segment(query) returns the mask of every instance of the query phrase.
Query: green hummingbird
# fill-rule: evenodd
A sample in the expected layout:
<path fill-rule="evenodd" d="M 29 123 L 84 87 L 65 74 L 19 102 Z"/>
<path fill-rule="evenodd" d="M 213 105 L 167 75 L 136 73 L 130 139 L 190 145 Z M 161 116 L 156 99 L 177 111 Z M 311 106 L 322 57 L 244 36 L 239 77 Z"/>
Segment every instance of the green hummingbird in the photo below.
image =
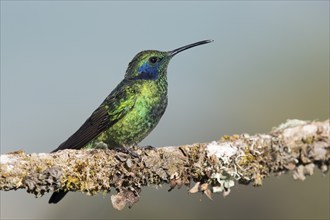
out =
<path fill-rule="evenodd" d="M 76 149 L 97 147 L 115 149 L 129 149 L 130 146 L 136 145 L 144 139 L 157 125 L 165 111 L 168 101 L 167 93 L 168 89 L 167 76 L 167 68 L 169 63 L 173 56 L 187 49 L 212 42 L 214 40 L 204 40 L 181 47 L 171 51 L 146 50 L 138 53 L 129 64 L 124 78 L 110 94 L 92 114 L 78 130 L 57 148 L 53 152 L 65 149 Z M 50 198 L 49 203 L 57 203 L 66 195 L 67 191 L 59 190 L 58 192 L 54 192 Z"/>

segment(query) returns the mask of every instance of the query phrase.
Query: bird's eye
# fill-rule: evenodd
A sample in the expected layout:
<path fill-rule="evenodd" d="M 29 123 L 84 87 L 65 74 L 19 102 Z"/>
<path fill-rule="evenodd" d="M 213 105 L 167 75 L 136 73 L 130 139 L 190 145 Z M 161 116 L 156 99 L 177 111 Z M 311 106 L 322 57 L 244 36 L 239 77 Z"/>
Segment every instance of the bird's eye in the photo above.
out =
<path fill-rule="evenodd" d="M 157 62 L 158 60 L 158 58 L 154 56 L 149 58 L 149 62 L 153 64 Z"/>

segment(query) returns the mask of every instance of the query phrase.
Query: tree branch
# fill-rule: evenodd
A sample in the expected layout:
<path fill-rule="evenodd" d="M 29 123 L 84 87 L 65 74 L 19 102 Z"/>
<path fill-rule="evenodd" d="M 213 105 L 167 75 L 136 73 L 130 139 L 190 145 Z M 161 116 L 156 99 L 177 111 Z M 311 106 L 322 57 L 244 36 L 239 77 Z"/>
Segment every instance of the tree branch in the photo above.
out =
<path fill-rule="evenodd" d="M 243 184 L 252 183 L 257 186 L 261 185 L 263 179 L 273 173 L 278 175 L 288 171 L 292 171 L 294 179 L 304 180 L 306 175 L 312 175 L 315 165 L 325 173 L 330 165 L 329 126 L 329 120 L 321 122 L 309 122 L 297 120 L 290 120 L 275 128 L 268 134 L 259 134 L 251 136 L 247 134 L 228 136 L 224 136 L 218 141 L 173 147 L 163 147 L 154 149 L 134 148 L 139 157 L 135 158 L 129 155 L 111 150 L 96 149 L 92 150 L 65 150 L 54 153 L 38 153 L 26 154 L 23 150 L 1 155 L 1 167 L 0 190 L 8 190 L 25 189 L 39 197 L 46 192 L 62 189 L 70 191 L 80 191 L 92 195 L 101 192 L 110 192 L 111 187 L 116 189 L 117 195 L 110 196 L 114 208 L 121 210 L 127 205 L 131 206 L 138 200 L 142 185 L 169 183 L 170 189 L 184 185 L 189 186 L 192 180 L 196 184 L 188 191 L 191 193 L 202 192 L 211 199 L 213 193 L 222 192 L 224 196 L 228 195 L 231 187 L 238 183 Z"/>

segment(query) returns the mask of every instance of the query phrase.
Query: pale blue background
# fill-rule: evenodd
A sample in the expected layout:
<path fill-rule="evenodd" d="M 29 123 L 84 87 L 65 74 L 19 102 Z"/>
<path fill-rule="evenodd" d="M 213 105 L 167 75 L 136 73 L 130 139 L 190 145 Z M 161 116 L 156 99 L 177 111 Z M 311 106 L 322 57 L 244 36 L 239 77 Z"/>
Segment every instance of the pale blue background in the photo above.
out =
<path fill-rule="evenodd" d="M 22 149 L 28 152 L 50 152 L 75 131 L 120 81 L 123 77 L 128 63 L 137 52 L 147 49 L 169 50 L 204 39 L 214 39 L 213 43 L 183 52 L 173 59 L 168 68 L 169 90 L 169 106 L 159 125 L 141 144 L 157 146 L 186 144 L 216 140 L 223 134 L 268 132 L 271 128 L 290 118 L 326 120 L 329 116 L 329 1 L 323 1 L 255 1 L 183 2 L 87 1 L 1 1 L 1 153 Z M 159 191 L 153 188 L 143 190 L 140 202 L 131 209 L 118 212 L 111 207 L 109 196 L 105 199 L 101 196 L 91 197 L 71 192 L 59 205 L 47 205 L 49 195 L 36 199 L 22 190 L 15 192 L 1 192 L 1 218 L 33 218 L 38 219 L 61 218 L 261 218 L 329 218 L 329 175 L 323 176 L 318 172 L 304 182 L 296 182 L 289 176 L 266 179 L 262 188 L 239 186 L 225 199 L 217 194 L 212 202 L 202 195 L 187 195 L 186 188 L 167 193 L 168 186 L 164 185 Z"/>

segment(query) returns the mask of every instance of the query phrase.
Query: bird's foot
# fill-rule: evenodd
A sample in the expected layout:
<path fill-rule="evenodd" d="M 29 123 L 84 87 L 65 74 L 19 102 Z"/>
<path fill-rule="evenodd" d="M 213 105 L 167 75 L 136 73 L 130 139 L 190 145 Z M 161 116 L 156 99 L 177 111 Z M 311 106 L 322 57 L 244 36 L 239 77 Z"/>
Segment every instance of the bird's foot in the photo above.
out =
<path fill-rule="evenodd" d="M 140 148 L 148 150 L 156 150 L 156 147 L 149 145 L 145 146 L 140 147 Z"/>
<path fill-rule="evenodd" d="M 123 153 L 128 154 L 133 157 L 135 158 L 139 158 L 140 157 L 139 154 L 138 154 L 134 151 L 128 148 L 124 147 L 120 146 L 122 147 L 115 147 L 114 149 L 115 151 Z"/>

